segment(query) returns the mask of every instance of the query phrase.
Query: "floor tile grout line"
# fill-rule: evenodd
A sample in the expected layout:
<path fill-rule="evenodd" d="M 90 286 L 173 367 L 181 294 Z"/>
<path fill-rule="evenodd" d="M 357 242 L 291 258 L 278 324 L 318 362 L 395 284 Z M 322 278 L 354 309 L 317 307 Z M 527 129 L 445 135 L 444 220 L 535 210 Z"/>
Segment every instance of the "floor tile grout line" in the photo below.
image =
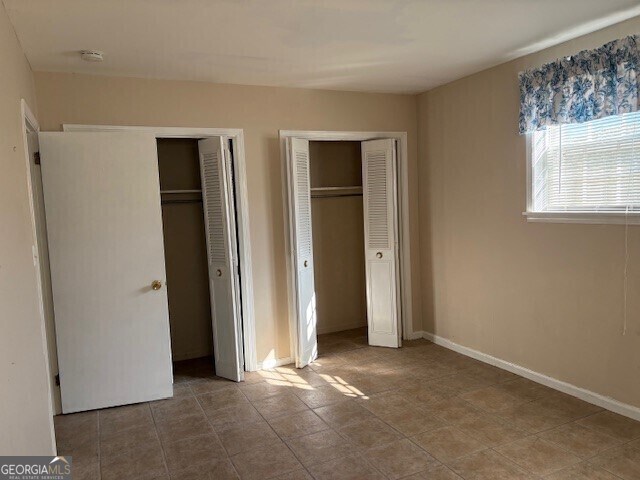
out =
<path fill-rule="evenodd" d="M 297 460 L 308 473 L 314 478 L 316 477 L 312 475 L 312 474 L 308 469 L 308 467 L 304 464 L 303 464 L 301 459 L 291 447 L 288 443 L 289 442 L 282 440 Z M 322 432 L 315 432 L 309 434 L 294 438 L 298 439 L 313 435 Z M 339 435 L 338 432 L 336 432 L 331 428 L 329 428 L 333 431 Z M 317 465 L 315 464 L 316 463 L 308 465 L 310 466 Z M 321 463 L 326 463 L 324 462 L 318 462 L 318 464 Z M 326 433 L 326 430 L 322 431 Z M 342 457 L 337 457 L 340 458 L 344 458 Z"/>
<path fill-rule="evenodd" d="M 318 416 L 310 406 L 300 399 L 307 409 L 295 413 L 300 413 L 310 411 L 316 415 L 319 419 L 323 421 L 328 428 L 324 430 L 313 432 L 303 435 L 289 438 L 281 436 L 273 427 L 270 422 L 256 406 L 254 402 L 260 402 L 281 394 L 274 394 L 266 396 L 266 397 L 253 400 L 249 399 L 245 392 L 242 392 L 247 400 L 262 418 L 269 426 L 274 433 L 287 448 L 298 462 L 301 468 L 307 472 L 311 477 L 315 478 L 305 465 L 301 461 L 301 460 L 289 444 L 287 440 L 290 440 L 294 438 L 300 438 L 322 432 L 330 429 L 340 436 L 339 432 L 336 432 L 331 425 L 327 424 L 322 418 Z M 281 415 L 279 415 L 271 419 L 272 420 L 284 417 L 287 413 L 286 412 Z M 269 370 L 275 370 L 274 368 Z"/>
<path fill-rule="evenodd" d="M 298 457 L 288 444 L 278 433 L 269 422 L 265 416 L 260 411 L 256 406 L 247 396 L 244 391 L 242 392 L 247 400 L 253 407 L 262 418 L 264 422 L 268 425 L 271 430 L 279 439 L 285 446 L 293 456 L 301 467 L 307 471 L 311 476 L 311 474 L 302 463 Z M 307 406 L 307 410 L 314 411 L 312 410 Z"/>
<path fill-rule="evenodd" d="M 560 444 L 539 438 L 539 432 L 536 433 L 530 433 L 520 439 L 498 445 L 494 445 L 478 451 L 456 458 L 454 461 L 458 461 L 462 459 L 484 451 L 490 450 L 496 453 L 509 462 L 524 470 L 528 473 L 541 478 L 543 478 L 529 470 L 524 466 L 511 459 L 498 450 L 499 447 L 505 446 L 514 443 L 516 443 L 528 438 L 535 437 L 541 440 L 547 441 L 560 448 L 566 453 L 568 453 L 580 460 L 575 464 L 564 467 L 558 471 L 574 467 L 574 466 L 585 463 L 592 465 L 591 460 L 607 452 L 617 450 L 623 446 L 633 442 L 638 439 L 634 439 L 616 446 L 609 448 L 590 457 L 585 458 L 581 457 L 570 451 Z M 605 470 L 618 478 L 622 478 L 603 467 L 599 467 Z M 565 424 L 559 425 L 561 426 L 577 422 L 577 420 Z M 444 465 L 449 466 L 447 462 L 442 462 Z M 553 429 L 558 427 L 553 427 Z"/>
<path fill-rule="evenodd" d="M 391 478 L 383 472 L 374 465 L 364 456 L 362 451 L 358 448 L 355 452 L 345 454 L 338 457 L 334 458 L 328 460 L 310 464 L 309 467 L 312 467 L 331 463 L 336 461 L 341 460 L 347 457 L 357 456 L 368 466 L 381 475 L 386 479 Z M 316 477 L 311 474 L 313 478 L 317 478 Z"/>
<path fill-rule="evenodd" d="M 513 464 L 517 466 L 526 472 L 537 476 L 540 477 L 540 475 L 538 475 L 526 468 L 525 466 L 521 465 L 514 460 L 511 459 L 493 447 L 489 448 L 501 457 Z"/>
<path fill-rule="evenodd" d="M 98 479 L 101 480 L 102 478 L 102 462 L 101 443 L 101 439 L 100 416 L 100 410 L 98 410 L 97 413 L 96 417 L 97 423 L 97 432 L 98 438 L 97 437 L 98 460 Z"/>
<path fill-rule="evenodd" d="M 426 433 L 432 432 L 441 428 L 455 428 L 459 430 L 458 424 L 441 419 L 444 423 L 444 426 L 438 427 L 424 431 L 410 437 L 403 434 L 410 442 L 431 456 L 437 461 L 445 466 L 449 467 L 448 463 L 437 458 L 433 456 L 433 454 L 419 444 L 414 440 L 416 436 Z M 479 453 L 479 452 L 489 450 L 494 448 L 486 445 L 483 445 L 484 448 L 470 453 L 468 455 L 464 455 L 455 459 L 456 461 L 462 458 Z M 481 439 L 465 432 L 463 432 L 464 434 L 481 443 L 483 443 Z M 377 417 L 376 413 L 370 412 L 375 416 Z M 522 438 L 525 438 L 532 435 L 527 435 Z"/>
<path fill-rule="evenodd" d="M 600 468 L 605 471 L 609 473 L 615 477 L 621 480 L 625 480 L 624 477 L 621 477 L 615 473 L 611 471 L 604 466 L 599 466 L 592 464 L 588 461 L 586 462 L 584 462 L 589 464 L 595 468 Z"/>
<path fill-rule="evenodd" d="M 607 411 L 606 409 L 602 409 L 582 416 L 577 417 L 555 425 L 536 432 L 528 432 L 535 435 L 549 431 L 578 421 L 584 419 L 602 412 L 603 411 Z M 509 407 L 496 411 L 491 411 L 483 409 L 479 407 L 474 407 L 479 409 L 482 413 L 497 416 L 502 419 L 500 414 L 505 412 Z M 541 400 L 540 398 L 530 401 L 524 402 L 514 406 L 515 407 L 521 407 L 526 405 L 530 405 L 537 402 Z M 456 397 L 466 401 L 458 395 Z M 588 428 L 593 431 L 593 429 L 587 426 L 584 427 Z M 520 430 L 518 427 L 513 427 L 515 428 Z M 542 416 L 548 416 L 547 414 Z"/>
<path fill-rule="evenodd" d="M 564 466 L 560 469 L 554 472 L 552 472 L 546 475 L 539 475 L 526 468 L 525 466 L 521 465 L 514 460 L 511 459 L 493 447 L 491 449 L 496 453 L 507 460 L 517 465 L 524 470 L 531 474 L 542 478 L 547 476 L 564 470 L 569 469 L 581 464 L 585 463 L 589 463 L 587 459 L 582 458 L 563 448 L 563 452 L 564 451 L 571 454 L 575 457 L 579 459 L 579 461 L 573 464 Z"/>
<path fill-rule="evenodd" d="M 199 400 L 197 399 L 197 395 L 194 394 L 194 397 L 200 409 L 204 415 L 207 422 L 226 453 L 227 459 L 231 465 L 238 478 L 242 478 L 239 472 L 238 472 L 234 463 L 231 459 L 231 455 L 229 455 L 229 452 L 222 441 L 210 419 Z"/>
<path fill-rule="evenodd" d="M 314 408 L 305 403 L 308 409 L 314 413 L 319 418 L 328 426 L 328 430 L 322 430 L 325 431 L 330 430 L 336 434 L 341 438 L 346 441 L 352 444 L 352 442 L 339 432 L 337 430 L 333 425 L 331 425 L 323 419 L 316 413 Z M 298 461 L 312 478 L 317 479 L 312 473 L 306 465 L 302 464 L 302 461 L 287 442 L 288 441 L 282 440 Z M 318 464 L 331 462 L 345 457 L 341 456 L 340 457 L 328 460 L 327 462 L 319 462 Z M 321 432 L 314 432 L 298 437 L 295 438 L 300 438 L 309 436 Z M 317 407 L 315 408 L 322 408 L 327 406 L 334 405 L 341 402 L 337 402 Z M 314 369 L 310 364 L 309 366 L 311 370 L 318 375 L 322 374 Z M 354 351 L 359 348 L 354 348 L 347 351 Z M 384 474 L 383 477 L 388 478 Z M 344 455 L 348 457 L 348 454 Z M 378 471 L 377 469 L 374 471 Z"/>
<path fill-rule="evenodd" d="M 188 440 L 196 438 L 214 434 L 219 438 L 214 428 L 205 412 L 203 411 L 202 407 L 195 397 L 197 396 L 192 393 L 191 396 L 193 396 L 196 403 L 201 410 L 205 419 L 212 429 L 212 433 L 197 434 L 181 438 L 182 439 L 166 442 L 169 443 L 179 442 L 183 440 Z M 164 454 L 164 444 L 160 438 L 159 439 Z M 154 416 L 154 423 L 156 426 L 157 431 L 157 424 Z M 153 408 L 152 410 L 152 416 L 153 414 Z M 190 415 L 184 415 L 185 417 Z M 180 415 L 178 418 L 182 418 Z M 227 459 L 229 456 L 227 453 Z M 158 435 L 159 437 L 159 430 Z"/>
<path fill-rule="evenodd" d="M 377 419 L 400 435 L 401 438 L 392 440 L 369 448 L 362 448 L 361 451 L 366 451 L 372 448 L 381 447 L 388 445 L 392 443 L 401 441 L 406 439 L 411 443 L 426 453 L 430 456 L 435 459 L 432 454 L 422 447 L 414 442 L 411 438 L 388 423 L 383 419 L 373 412 L 361 406 L 361 407 L 366 409 L 372 416 L 373 418 Z M 338 435 L 340 435 L 344 438 L 351 443 L 351 440 L 339 431 L 337 431 Z M 354 425 L 360 422 L 354 422 L 350 425 Z M 367 419 L 360 421 L 363 422 L 369 420 Z M 385 476 L 383 472 L 379 472 Z M 376 470 L 378 470 L 375 466 Z"/>
<path fill-rule="evenodd" d="M 469 480 L 459 474 L 447 465 L 441 462 L 440 464 L 449 471 L 451 472 L 458 477 L 464 480 Z"/>
<path fill-rule="evenodd" d="M 286 439 L 279 435 L 272 426 L 267 419 L 256 407 L 251 400 L 247 398 L 249 401 L 256 409 L 263 419 L 268 424 L 284 445 L 285 445 L 305 471 L 310 474 L 314 478 L 316 478 L 308 469 L 302 462 L 298 455 L 293 450 L 289 444 Z M 327 429 L 334 432 L 342 438 L 347 441 L 351 444 L 352 442 L 338 431 L 326 422 L 314 412 L 314 409 L 303 401 L 308 410 L 305 411 L 310 411 L 314 413 L 319 418 L 330 428 Z M 321 432 L 313 432 L 308 434 L 300 436 L 294 438 L 300 438 L 312 435 Z M 331 459 L 326 462 L 319 462 L 318 464 L 331 462 L 345 457 L 341 456 L 336 459 Z M 358 451 L 355 453 L 363 459 L 363 460 L 369 464 L 366 460 L 361 454 L 358 447 Z M 338 402 L 329 404 L 315 408 L 321 408 L 323 407 L 337 404 Z M 374 470 L 378 472 L 378 470 L 374 466 L 370 465 Z M 385 478 L 389 478 L 380 472 Z M 349 454 L 344 455 L 348 456 Z"/>
<path fill-rule="evenodd" d="M 621 447 L 627 444 L 627 441 L 620 444 L 606 449 L 586 458 L 584 458 L 576 454 L 569 450 L 566 446 L 562 444 L 549 439 L 542 438 L 541 435 L 552 431 L 559 428 L 569 425 L 576 425 L 581 426 L 583 425 L 577 423 L 577 420 L 571 422 L 562 424 L 552 428 L 535 433 L 531 436 L 534 436 L 545 442 L 551 443 L 566 452 L 578 457 L 583 461 L 587 461 L 596 457 L 604 453 Z M 583 426 L 585 428 L 595 433 L 601 433 L 596 430 Z M 583 418 L 589 418 L 587 417 L 580 417 Z M 633 442 L 632 440 L 628 443 Z"/>
<path fill-rule="evenodd" d="M 168 463 L 166 458 L 166 454 L 164 445 L 160 437 L 160 433 L 159 433 L 155 416 L 152 407 L 151 409 L 151 405 L 148 401 L 147 404 L 152 420 L 154 426 L 154 430 L 157 439 L 160 446 L 163 462 L 168 478 L 170 478 L 171 474 L 168 468 Z"/>
<path fill-rule="evenodd" d="M 99 456 L 100 474 L 100 478 L 102 478 L 102 473 L 101 475 L 103 459 L 102 448 L 101 423 L 100 419 L 105 410 L 130 407 L 133 406 L 137 407 L 146 406 L 150 411 L 150 402 L 139 402 L 141 403 L 123 405 L 96 410 L 98 418 L 98 432 L 99 430 L 98 439 Z M 125 451 L 112 455 L 112 458 L 118 458 L 123 456 L 132 451 L 141 450 L 146 447 L 137 445 Z M 143 425 L 136 425 L 117 432 L 116 436 L 142 426 Z M 156 434 L 156 438 L 158 435 L 154 422 L 153 429 Z M 162 450 L 162 445 L 158 437 L 158 443 Z M 151 411 L 149 412 L 153 423 L 153 415 Z M 141 477 L 136 477 L 141 480 L 146 476 L 144 475 Z"/>

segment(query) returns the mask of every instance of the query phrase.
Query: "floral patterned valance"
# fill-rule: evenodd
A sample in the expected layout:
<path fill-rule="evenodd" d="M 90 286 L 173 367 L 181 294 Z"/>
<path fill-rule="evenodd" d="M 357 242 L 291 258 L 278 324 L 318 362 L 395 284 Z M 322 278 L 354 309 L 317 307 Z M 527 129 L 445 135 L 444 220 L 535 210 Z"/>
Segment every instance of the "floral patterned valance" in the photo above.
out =
<path fill-rule="evenodd" d="M 574 55 L 560 59 L 537 68 L 519 73 L 520 85 L 520 108 L 519 131 L 525 133 L 544 129 L 548 126 L 569 123 L 579 123 L 609 116 L 639 110 L 640 67 L 640 54 L 638 50 L 640 36 L 636 35 L 608 43 L 598 49 L 586 50 Z"/>

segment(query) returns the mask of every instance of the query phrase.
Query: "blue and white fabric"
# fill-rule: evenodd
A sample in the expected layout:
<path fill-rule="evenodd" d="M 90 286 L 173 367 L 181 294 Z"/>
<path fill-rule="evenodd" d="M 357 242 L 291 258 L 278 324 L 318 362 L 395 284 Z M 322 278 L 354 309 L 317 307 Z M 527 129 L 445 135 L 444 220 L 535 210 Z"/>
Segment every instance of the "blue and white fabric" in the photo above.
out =
<path fill-rule="evenodd" d="M 597 49 L 584 51 L 520 73 L 520 107 L 519 130 L 521 134 L 544 129 L 549 126 L 554 125 L 585 122 L 596 119 L 635 111 L 639 109 L 640 67 L 640 54 L 638 48 L 640 36 L 634 35 L 608 43 Z"/>

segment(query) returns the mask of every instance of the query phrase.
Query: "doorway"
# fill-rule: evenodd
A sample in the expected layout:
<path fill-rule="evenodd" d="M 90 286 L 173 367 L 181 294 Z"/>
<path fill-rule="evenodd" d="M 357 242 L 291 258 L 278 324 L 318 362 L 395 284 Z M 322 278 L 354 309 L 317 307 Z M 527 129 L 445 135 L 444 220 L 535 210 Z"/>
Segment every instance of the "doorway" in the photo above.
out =
<path fill-rule="evenodd" d="M 320 250 L 314 244 L 317 235 L 311 231 L 321 223 L 313 215 L 315 201 L 321 195 L 362 196 L 364 240 L 360 252 L 364 250 L 366 305 L 369 344 L 375 346 L 400 347 L 402 338 L 411 338 L 411 295 L 408 202 L 407 147 L 406 132 L 320 132 L 280 131 L 283 156 L 283 174 L 286 196 L 285 214 L 289 255 L 288 259 L 291 345 L 297 367 L 304 367 L 317 357 L 317 327 L 322 325 L 322 298 L 327 296 L 316 289 L 314 269 L 324 270 L 315 257 Z M 316 185 L 312 171 L 323 167 L 314 165 L 313 152 L 319 152 L 314 142 L 326 142 L 330 150 L 330 143 L 359 143 L 361 151 L 362 182 L 359 186 L 357 176 L 347 180 L 356 184 L 348 185 L 344 183 L 349 170 L 357 169 L 357 163 L 352 153 L 351 163 L 331 167 L 339 169 L 338 185 Z M 359 293 L 355 292 L 350 304 L 356 303 Z M 340 283 L 338 272 L 333 271 L 335 282 Z M 326 168 L 325 175 L 337 175 Z M 334 152 L 331 156 L 335 162 L 339 155 Z"/>

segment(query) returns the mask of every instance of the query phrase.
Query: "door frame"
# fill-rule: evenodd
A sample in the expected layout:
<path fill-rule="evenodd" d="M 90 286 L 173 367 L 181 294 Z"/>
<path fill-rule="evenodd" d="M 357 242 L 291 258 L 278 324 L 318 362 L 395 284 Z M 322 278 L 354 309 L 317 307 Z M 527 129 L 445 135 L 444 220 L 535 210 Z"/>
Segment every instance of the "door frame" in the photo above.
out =
<path fill-rule="evenodd" d="M 244 371 L 258 371 L 255 325 L 255 315 L 253 289 L 253 276 L 252 269 L 248 193 L 243 129 L 225 128 L 154 127 L 138 126 L 91 125 L 73 124 L 63 124 L 63 132 L 128 132 L 151 133 L 157 138 L 205 138 L 222 136 L 232 141 L 232 150 L 234 165 L 234 181 L 237 194 L 236 202 L 240 268 L 241 280 L 243 344 L 244 348 Z"/>
<path fill-rule="evenodd" d="M 23 144 L 26 166 L 26 175 L 28 199 L 32 238 L 32 252 L 36 281 L 36 285 L 42 342 L 47 372 L 48 411 L 51 445 L 51 451 L 55 454 L 57 450 L 53 417 L 54 417 L 54 395 L 58 392 L 54 392 L 50 357 L 49 353 L 43 290 L 40 259 L 40 251 L 38 243 L 38 224 L 35 211 L 33 182 L 31 168 L 31 159 L 29 154 L 28 133 L 39 133 L 40 129 L 38 121 L 28 105 L 25 99 L 21 99 L 21 118 Z"/>
<path fill-rule="evenodd" d="M 289 177 L 287 173 L 287 138 L 299 138 L 311 141 L 363 141 L 379 139 L 395 139 L 397 147 L 397 174 L 399 241 L 402 339 L 409 340 L 413 338 L 413 323 L 410 238 L 409 196 L 408 145 L 407 132 L 379 132 L 280 130 L 279 134 L 281 153 L 285 237 L 289 302 L 290 346 L 294 362 L 298 360 L 296 301 L 295 297 L 296 273 L 294 267 L 294 263 L 291 238 L 291 219 L 288 205 Z"/>

